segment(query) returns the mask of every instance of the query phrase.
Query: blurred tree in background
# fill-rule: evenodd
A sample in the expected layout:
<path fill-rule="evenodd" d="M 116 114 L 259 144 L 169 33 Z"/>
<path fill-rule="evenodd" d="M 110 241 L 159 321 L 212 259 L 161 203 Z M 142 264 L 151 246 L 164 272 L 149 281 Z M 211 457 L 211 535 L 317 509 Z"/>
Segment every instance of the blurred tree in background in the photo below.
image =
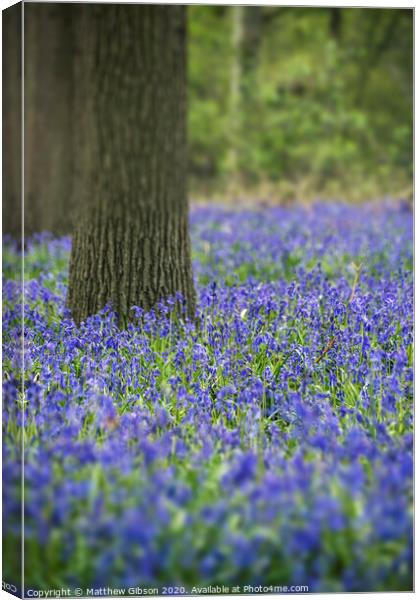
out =
<path fill-rule="evenodd" d="M 318 196 L 357 199 L 383 195 L 410 195 L 412 182 L 413 38 L 412 10 L 407 9 L 325 8 L 189 6 L 189 106 L 190 188 L 193 199 L 206 195 L 259 194 L 285 200 Z"/>

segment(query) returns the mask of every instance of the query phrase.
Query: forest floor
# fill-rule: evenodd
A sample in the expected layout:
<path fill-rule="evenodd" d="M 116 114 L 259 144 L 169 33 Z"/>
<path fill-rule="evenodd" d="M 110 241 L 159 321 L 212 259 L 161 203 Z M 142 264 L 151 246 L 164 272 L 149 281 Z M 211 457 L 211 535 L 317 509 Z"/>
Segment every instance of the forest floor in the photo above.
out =
<path fill-rule="evenodd" d="M 25 586 L 37 589 L 72 587 L 178 586 L 180 594 L 208 585 L 243 586 L 308 586 L 310 592 L 412 590 L 413 302 L 412 213 L 405 204 L 388 202 L 353 206 L 337 203 L 236 210 L 213 205 L 192 207 L 191 230 L 199 325 L 188 324 L 171 314 L 171 302 L 119 332 L 112 313 L 106 309 L 77 328 L 65 307 L 70 241 L 45 234 L 29 241 L 25 264 L 25 397 L 19 391 L 20 346 L 21 332 L 18 276 L 21 258 L 11 245 L 4 246 L 3 323 L 3 444 L 5 543 L 18 546 L 20 507 L 20 442 L 25 435 Z M 4 580 L 16 583 L 17 559 L 11 551 L 5 554 Z"/>

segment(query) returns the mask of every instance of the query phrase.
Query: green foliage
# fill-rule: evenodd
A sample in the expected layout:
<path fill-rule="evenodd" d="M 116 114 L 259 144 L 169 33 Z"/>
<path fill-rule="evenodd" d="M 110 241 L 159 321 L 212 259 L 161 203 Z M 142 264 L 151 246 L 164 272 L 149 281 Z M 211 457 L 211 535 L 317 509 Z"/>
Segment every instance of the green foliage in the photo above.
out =
<path fill-rule="evenodd" d="M 234 51 L 233 34 L 236 7 L 190 6 L 189 11 L 189 93 L 190 109 L 189 118 L 191 189 L 193 196 L 201 192 L 231 190 L 233 181 L 239 184 L 240 192 L 251 193 L 262 189 L 282 198 L 321 195 L 332 197 L 339 195 L 352 199 L 383 194 L 410 194 L 412 174 L 412 68 L 413 64 L 412 11 L 405 9 L 338 9 L 333 20 L 333 10 L 328 8 L 259 7 L 263 14 L 256 37 L 255 26 L 250 33 L 256 56 L 252 71 L 242 68 L 242 96 L 236 110 L 232 110 L 233 79 L 239 57 Z M 233 120 L 240 123 L 236 136 L 232 136 Z M 244 24 L 243 39 L 246 44 L 247 29 Z M 237 160 L 229 160 L 234 151 Z"/>

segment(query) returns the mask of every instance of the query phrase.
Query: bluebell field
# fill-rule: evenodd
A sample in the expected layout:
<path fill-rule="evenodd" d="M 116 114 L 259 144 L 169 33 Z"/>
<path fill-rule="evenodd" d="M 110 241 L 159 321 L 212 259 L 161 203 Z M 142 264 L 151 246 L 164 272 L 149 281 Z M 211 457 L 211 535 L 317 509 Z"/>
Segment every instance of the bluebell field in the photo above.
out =
<path fill-rule="evenodd" d="M 6 240 L 4 250 L 3 339 L 3 459 L 7 545 L 18 550 L 20 533 L 20 442 L 25 438 L 25 582 L 28 587 L 191 585 L 308 585 L 311 592 L 328 591 L 412 590 L 413 305 L 412 212 L 404 202 L 386 202 L 352 206 L 336 203 L 274 208 L 236 209 L 217 206 L 194 206 L 190 216 L 198 310 L 197 323 L 188 323 L 172 310 L 172 300 L 150 314 L 133 307 L 133 322 L 122 332 L 108 307 L 77 328 L 65 307 L 70 240 L 44 234 L 29 240 L 25 253 L 25 396 L 19 390 L 21 322 L 18 281 L 20 264 L 19 250 Z M 18 556 L 9 551 L 5 569 L 11 575 L 17 568 Z"/>

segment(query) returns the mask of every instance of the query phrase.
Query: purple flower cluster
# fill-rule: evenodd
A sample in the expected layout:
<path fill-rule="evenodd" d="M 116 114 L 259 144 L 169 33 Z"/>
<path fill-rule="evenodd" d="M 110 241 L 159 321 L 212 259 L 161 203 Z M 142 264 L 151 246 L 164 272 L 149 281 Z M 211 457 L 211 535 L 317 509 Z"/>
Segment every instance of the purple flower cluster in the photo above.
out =
<path fill-rule="evenodd" d="M 20 320 L 19 285 L 12 273 L 20 258 L 11 244 L 5 248 L 3 369 L 7 376 L 3 386 L 3 456 L 7 537 L 12 545 L 19 534 L 20 439 L 25 436 L 25 561 L 27 586 L 180 585 L 219 584 L 308 585 L 311 591 L 409 590 L 412 586 L 412 418 L 413 358 L 412 215 L 404 204 L 378 203 L 354 207 L 340 204 L 235 210 L 214 206 L 193 207 L 191 220 L 199 325 L 181 321 L 171 313 L 171 302 L 145 315 L 133 308 L 138 318 L 121 332 L 109 307 L 77 328 L 64 305 L 70 240 L 43 235 L 31 241 L 26 250 L 23 390 L 20 378 L 22 326 Z"/>

